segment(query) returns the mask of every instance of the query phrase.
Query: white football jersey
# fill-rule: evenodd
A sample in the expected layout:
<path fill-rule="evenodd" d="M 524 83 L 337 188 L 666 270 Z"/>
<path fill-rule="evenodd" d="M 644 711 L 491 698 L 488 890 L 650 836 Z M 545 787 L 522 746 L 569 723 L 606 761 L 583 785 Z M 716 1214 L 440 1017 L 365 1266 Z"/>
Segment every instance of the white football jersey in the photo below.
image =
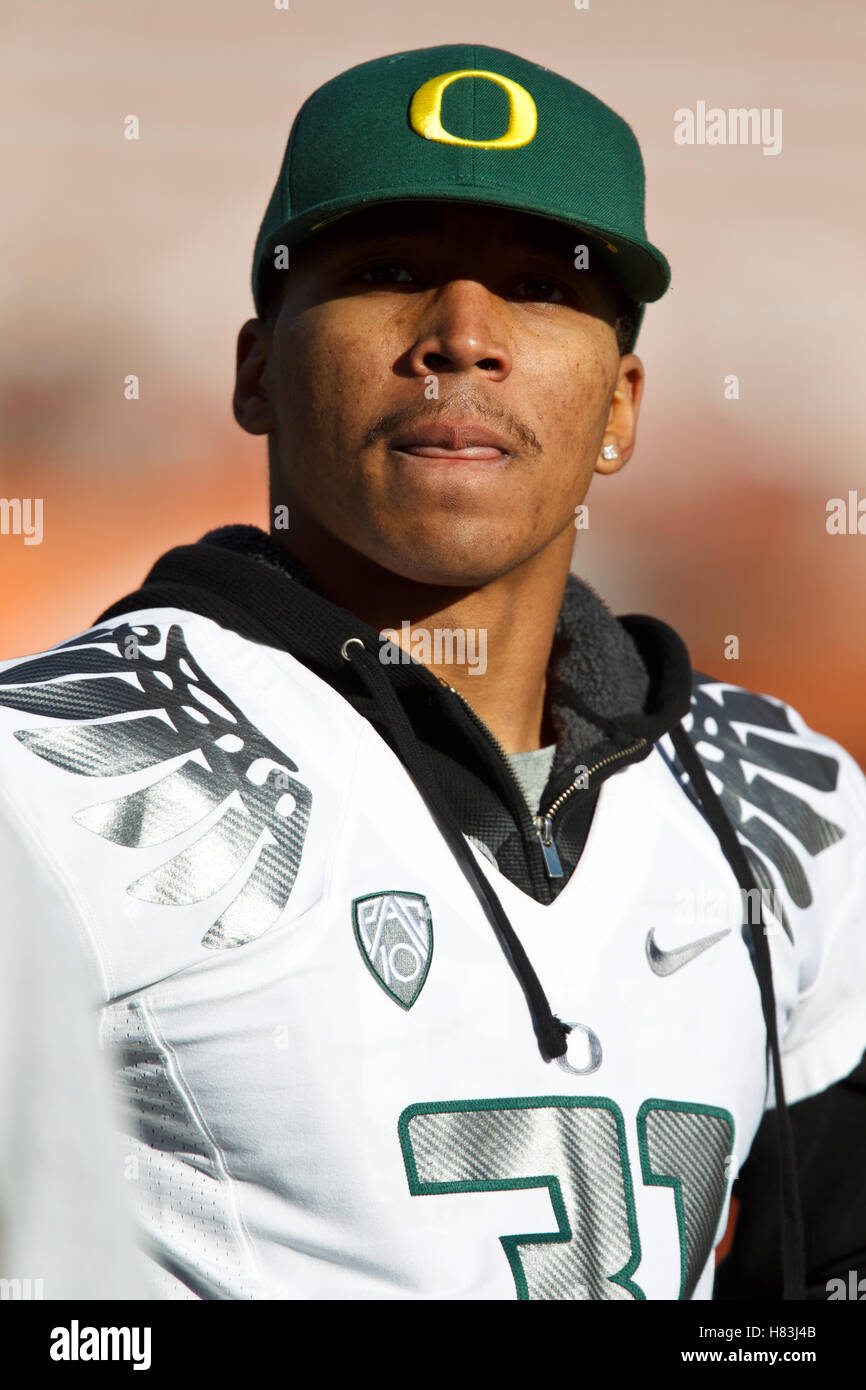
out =
<path fill-rule="evenodd" d="M 4 793 L 0 785 L 0 1300 L 141 1300 L 150 1295 L 135 1243 L 131 1195 L 114 1158 L 110 1080 L 106 1056 L 98 1051 L 95 1013 L 83 977 L 81 956 L 70 930 L 69 906 L 39 845 L 22 841 L 6 813 Z"/>
<path fill-rule="evenodd" d="M 152 1287 L 161 1297 L 267 1299 L 706 1299 L 712 1295 L 715 1247 L 725 1230 L 731 1186 L 772 1096 L 759 991 L 743 930 L 741 893 L 712 829 L 675 774 L 669 738 L 603 782 L 587 842 L 571 879 L 550 905 L 534 901 L 473 846 L 557 1015 L 572 1025 L 567 1060 L 543 1061 L 522 989 L 478 899 L 401 761 L 363 716 L 294 657 L 187 611 L 157 607 L 102 623 L 45 655 L 0 664 L 0 777 L 20 835 L 32 841 L 65 889 L 69 932 L 81 945 L 130 1118 L 117 1155 L 134 1193 Z M 768 929 L 788 1103 L 812 1095 L 850 1072 L 866 1049 L 866 781 L 852 757 L 780 702 L 749 695 L 785 717 L 759 731 L 755 766 L 744 753 L 734 771 L 749 786 L 750 843 L 775 845 Z M 730 750 L 706 733 L 745 712 L 725 703 L 736 686 L 702 683 L 705 764 L 721 786 Z M 783 773 L 766 752 L 786 752 Z"/>

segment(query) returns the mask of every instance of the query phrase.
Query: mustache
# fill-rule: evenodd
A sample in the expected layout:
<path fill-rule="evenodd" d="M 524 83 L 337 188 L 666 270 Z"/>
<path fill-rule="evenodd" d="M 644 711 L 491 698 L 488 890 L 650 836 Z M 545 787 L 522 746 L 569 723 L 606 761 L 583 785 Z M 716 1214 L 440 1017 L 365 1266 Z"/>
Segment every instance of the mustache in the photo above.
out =
<path fill-rule="evenodd" d="M 531 428 L 509 412 L 492 407 L 489 402 L 469 391 L 460 391 L 442 399 L 385 414 L 376 419 L 363 438 L 363 446 L 367 447 L 394 434 L 399 429 L 435 421 L 441 418 L 452 418 L 455 414 L 469 416 L 478 421 L 494 426 L 520 445 L 523 452 L 532 455 L 541 454 L 541 442 Z"/>

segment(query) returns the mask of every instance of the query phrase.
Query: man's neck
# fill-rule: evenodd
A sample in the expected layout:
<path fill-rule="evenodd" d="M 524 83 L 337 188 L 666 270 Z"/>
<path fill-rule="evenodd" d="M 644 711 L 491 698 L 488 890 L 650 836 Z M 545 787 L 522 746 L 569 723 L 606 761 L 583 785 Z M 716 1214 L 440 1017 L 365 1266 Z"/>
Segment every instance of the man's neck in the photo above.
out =
<path fill-rule="evenodd" d="M 550 744 L 556 740 L 545 698 L 547 668 L 571 558 L 573 535 L 566 533 L 516 569 L 480 587 L 467 589 L 421 584 L 385 570 L 357 552 L 341 546 L 339 557 L 323 551 L 321 544 L 304 544 L 303 536 L 272 533 L 290 556 L 298 559 L 327 598 L 350 611 L 381 633 L 387 630 L 392 646 L 383 653 L 399 661 L 399 649 L 424 665 L 466 699 L 508 753 L 528 751 Z"/>

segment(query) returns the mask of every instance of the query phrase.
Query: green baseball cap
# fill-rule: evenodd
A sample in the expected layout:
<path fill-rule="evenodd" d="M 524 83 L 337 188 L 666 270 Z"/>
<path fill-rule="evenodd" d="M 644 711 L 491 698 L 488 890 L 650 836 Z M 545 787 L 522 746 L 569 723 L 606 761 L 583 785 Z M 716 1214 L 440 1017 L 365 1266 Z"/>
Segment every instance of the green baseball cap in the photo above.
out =
<path fill-rule="evenodd" d="M 597 256 L 612 279 L 639 308 L 634 338 L 646 303 L 659 299 L 670 285 L 670 268 L 663 254 L 647 240 L 644 225 L 644 167 L 637 139 L 627 122 L 591 93 L 551 70 L 507 51 L 478 44 L 452 44 L 402 52 L 359 64 L 326 82 L 306 100 L 293 122 L 280 172 L 257 237 L 252 274 L 253 298 L 261 315 L 277 248 L 296 246 L 339 216 L 368 206 L 408 200 L 461 201 L 540 215 L 571 227 L 588 244 L 590 265 Z"/>

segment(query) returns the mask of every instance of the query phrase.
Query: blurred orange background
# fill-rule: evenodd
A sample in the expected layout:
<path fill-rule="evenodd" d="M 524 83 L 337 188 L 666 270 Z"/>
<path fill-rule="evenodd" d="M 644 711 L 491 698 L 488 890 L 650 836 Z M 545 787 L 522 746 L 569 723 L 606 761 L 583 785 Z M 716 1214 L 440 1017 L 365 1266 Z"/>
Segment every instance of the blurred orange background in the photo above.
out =
<path fill-rule="evenodd" d="M 638 134 L 647 168 L 649 236 L 672 262 L 672 290 L 646 314 L 638 346 L 648 377 L 637 453 L 622 473 L 596 480 L 589 494 L 590 528 L 579 533 L 574 566 L 618 612 L 651 612 L 680 630 L 699 669 L 794 703 L 811 725 L 838 739 L 865 765 L 864 536 L 826 533 L 828 499 L 866 493 L 862 422 L 866 386 L 860 318 L 864 294 L 863 74 L 866 12 L 849 0 L 797 7 L 784 0 L 695 6 L 694 0 L 592 0 L 586 10 L 564 0 L 359 5 L 340 0 L 292 0 L 286 11 L 271 1 L 92 0 L 85 6 L 12 4 L 3 20 L 4 185 L 11 194 L 0 261 L 2 466 L 0 496 L 43 498 L 43 544 L 0 534 L 0 659 L 37 651 L 88 627 L 104 607 L 139 583 L 158 553 L 226 522 L 267 523 L 266 444 L 242 433 L 230 414 L 236 333 L 252 310 L 249 273 L 255 235 L 278 169 L 292 117 L 307 94 L 338 71 L 378 55 L 439 43 L 475 41 L 514 50 L 585 85 L 624 116 Z M 782 109 L 782 152 L 766 156 L 759 146 L 675 145 L 674 111 L 697 104 Z M 132 113 L 140 120 L 140 140 L 123 139 L 123 120 Z M 124 377 L 139 375 L 141 399 L 124 399 Z M 722 655 L 728 634 L 740 638 L 739 661 Z M 727 374 L 739 377 L 739 400 L 724 398 Z"/>

